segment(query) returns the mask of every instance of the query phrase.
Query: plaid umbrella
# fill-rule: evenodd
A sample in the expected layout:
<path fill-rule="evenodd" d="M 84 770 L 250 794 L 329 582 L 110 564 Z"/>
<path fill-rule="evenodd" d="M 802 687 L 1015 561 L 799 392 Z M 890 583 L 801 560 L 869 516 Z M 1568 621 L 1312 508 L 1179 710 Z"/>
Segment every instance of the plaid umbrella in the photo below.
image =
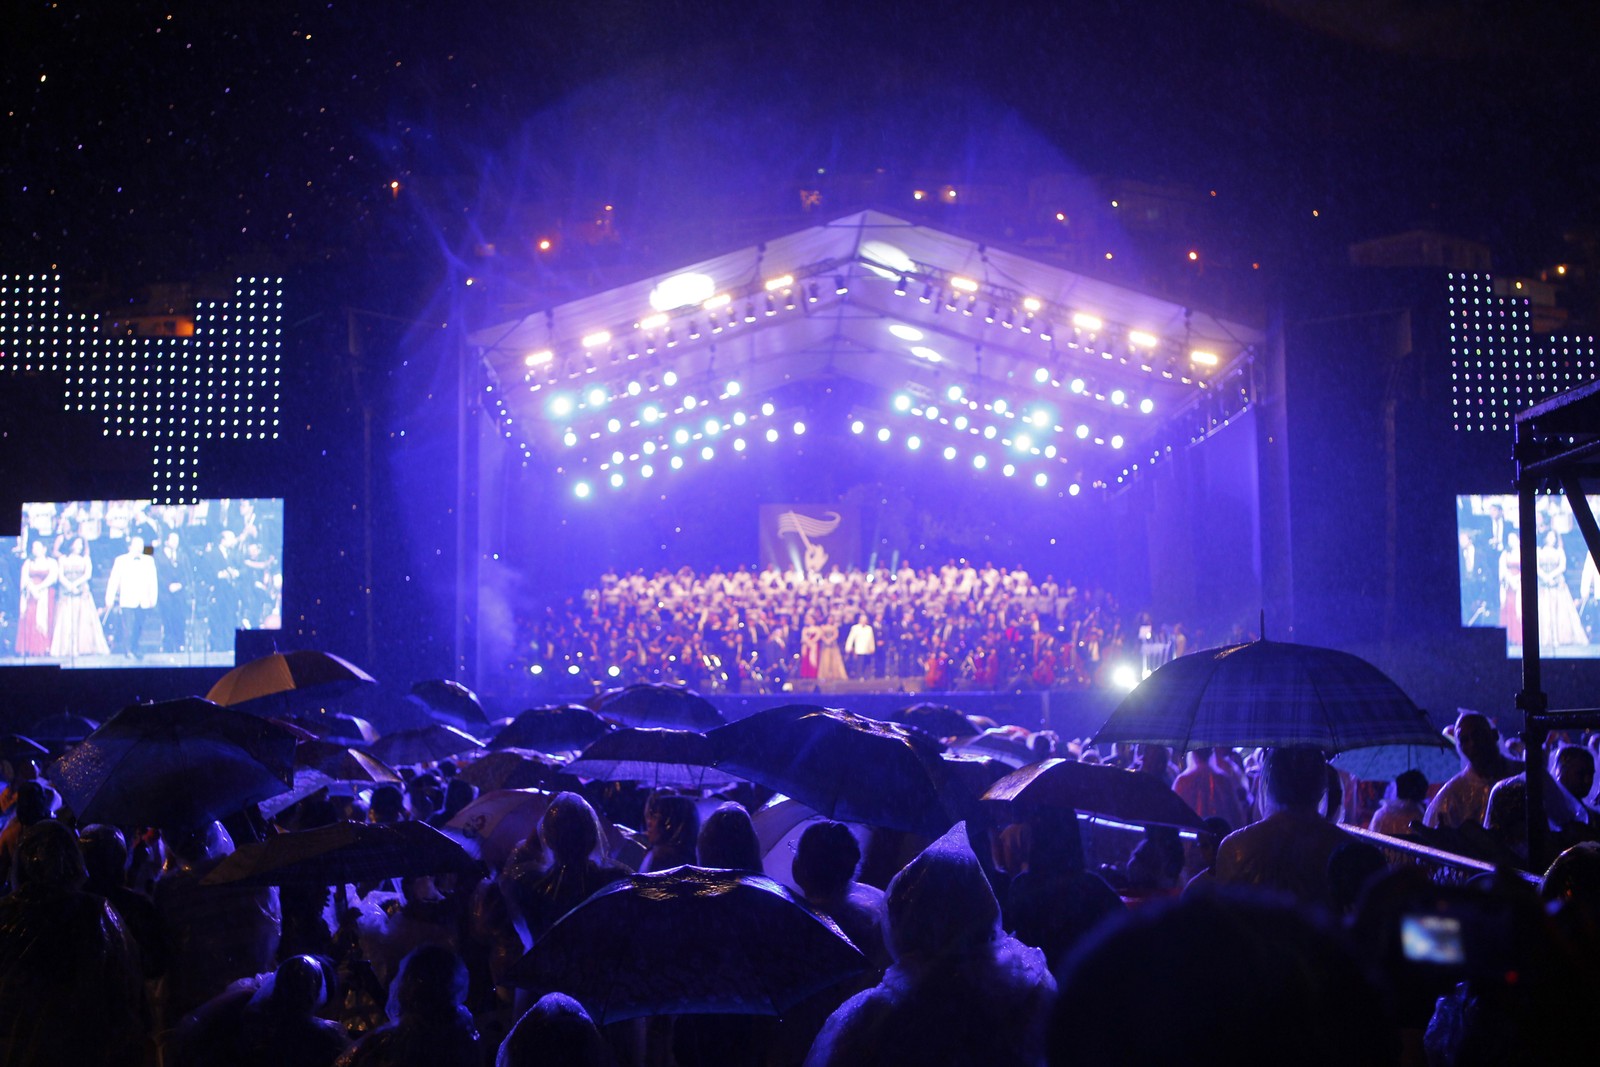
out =
<path fill-rule="evenodd" d="M 955 785 L 943 767 L 939 745 L 919 730 L 861 717 L 845 710 L 806 705 L 791 705 L 765 710 L 715 730 L 708 735 L 719 752 L 717 767 L 786 794 L 832 819 L 936 835 L 951 825 L 959 806 L 953 792 Z"/>
<path fill-rule="evenodd" d="M 461 844 L 425 823 L 410 821 L 383 824 L 346 822 L 272 836 L 263 841 L 239 846 L 201 880 L 204 885 L 273 886 L 323 886 L 477 870 L 478 862 Z"/>
<path fill-rule="evenodd" d="M 659 787 L 706 789 L 723 788 L 737 781 L 735 775 L 713 768 L 714 746 L 704 735 L 693 731 L 624 727 L 604 735 L 595 741 L 574 761 L 566 766 L 566 772 L 579 777 L 607 781 L 632 781 Z"/>
<path fill-rule="evenodd" d="M 1387 745 L 1355 748 L 1334 756 L 1330 762 L 1336 767 L 1353 775 L 1359 780 L 1388 782 L 1406 770 L 1415 769 L 1424 773 L 1430 782 L 1444 782 L 1461 770 L 1462 762 L 1457 751 L 1442 740 L 1437 745 Z"/>
<path fill-rule="evenodd" d="M 1153 775 L 1053 758 L 1016 770 L 995 782 L 984 794 L 983 800 L 1068 809 L 1142 826 L 1157 825 L 1203 830 L 1203 819 L 1159 779 Z"/>
<path fill-rule="evenodd" d="M 781 1015 L 813 994 L 866 969 L 864 957 L 833 923 L 805 908 L 785 889 L 767 877 L 685 866 L 657 873 L 631 876 L 599 890 L 557 922 L 510 971 L 508 983 L 541 992 L 560 990 L 580 1000 L 598 1026 L 645 1015 L 713 1013 Z"/>
<path fill-rule="evenodd" d="M 1140 742 L 1162 744 L 1179 751 L 1206 746 L 1236 747 L 1314 745 L 1329 753 L 1379 744 L 1435 744 L 1438 734 L 1425 715 L 1395 683 L 1367 661 L 1339 650 L 1263 640 L 1191 653 L 1162 665 L 1127 695 L 1094 738 L 1096 742 Z"/>
<path fill-rule="evenodd" d="M 627 726 L 707 731 L 723 724 L 726 720 L 706 698 L 684 687 L 652 684 L 636 684 L 619 689 L 606 691 L 590 701 L 590 707 L 606 718 Z"/>

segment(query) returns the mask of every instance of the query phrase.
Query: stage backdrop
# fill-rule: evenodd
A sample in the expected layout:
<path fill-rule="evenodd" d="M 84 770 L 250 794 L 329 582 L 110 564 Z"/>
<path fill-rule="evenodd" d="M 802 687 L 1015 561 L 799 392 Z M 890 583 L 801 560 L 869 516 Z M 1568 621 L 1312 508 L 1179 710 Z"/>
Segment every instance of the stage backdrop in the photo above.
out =
<path fill-rule="evenodd" d="M 861 566 L 861 535 L 859 517 L 854 508 L 838 505 L 796 504 L 762 504 L 759 516 L 760 559 L 762 566 L 775 565 L 786 572 L 802 568 L 808 574 L 827 574 L 834 565 L 847 570 L 851 565 Z"/>

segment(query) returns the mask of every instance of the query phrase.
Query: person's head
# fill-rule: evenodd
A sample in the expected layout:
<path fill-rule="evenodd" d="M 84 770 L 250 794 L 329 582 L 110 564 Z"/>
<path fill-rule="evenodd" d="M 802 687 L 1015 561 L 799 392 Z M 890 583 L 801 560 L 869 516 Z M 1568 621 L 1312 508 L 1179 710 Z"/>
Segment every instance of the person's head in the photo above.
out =
<path fill-rule="evenodd" d="M 84 555 L 86 551 L 86 543 L 83 537 L 79 536 L 75 536 L 70 540 L 68 548 L 69 555 L 80 556 Z"/>
<path fill-rule="evenodd" d="M 613 1067 L 616 1058 L 588 1014 L 578 1002 L 566 994 L 550 993 L 541 998 L 518 1021 L 499 1048 L 494 1067 Z"/>
<path fill-rule="evenodd" d="M 95 823 L 80 830 L 78 840 L 85 864 L 90 889 L 104 896 L 123 886 L 128 856 L 125 838 L 115 826 Z"/>
<path fill-rule="evenodd" d="M 440 766 L 443 773 L 445 767 L 451 768 L 446 775 L 446 781 L 442 813 L 447 818 L 453 817 L 477 797 L 477 788 L 455 775 L 453 764 L 445 764 Z"/>
<path fill-rule="evenodd" d="M 1415 769 L 1408 769 L 1394 778 L 1394 792 L 1397 799 L 1420 804 L 1426 799 L 1429 782 L 1425 774 Z"/>
<path fill-rule="evenodd" d="M 748 812 L 739 803 L 729 801 L 717 808 L 706 820 L 699 834 L 698 843 L 699 865 L 706 867 L 763 874 L 763 866 L 760 844 Z"/>
<path fill-rule="evenodd" d="M 224 550 L 232 551 L 236 546 L 238 541 L 237 533 L 230 529 L 225 529 L 221 531 L 219 539 L 219 546 Z"/>
<path fill-rule="evenodd" d="M 1477 712 L 1463 711 L 1458 716 L 1455 726 L 1455 739 L 1460 754 L 1475 769 L 1486 771 L 1496 766 L 1500 758 L 1498 732 L 1487 717 Z"/>
<path fill-rule="evenodd" d="M 797 886 L 808 899 L 826 899 L 840 896 L 847 891 L 861 859 L 859 843 L 848 827 L 838 821 L 815 822 L 803 832 L 797 844 L 792 871 Z"/>
<path fill-rule="evenodd" d="M 447 1020 L 457 1015 L 466 996 L 468 985 L 468 972 L 460 957 L 451 949 L 442 945 L 432 944 L 419 947 L 404 958 L 391 988 L 389 1014 L 391 1019 L 403 1019 L 408 1016 L 436 1020 Z"/>
<path fill-rule="evenodd" d="M 176 531 L 168 533 L 165 539 L 165 545 L 169 550 L 176 551 L 180 545 L 180 536 Z"/>
<path fill-rule="evenodd" d="M 545 846 L 558 864 L 573 865 L 599 858 L 604 835 L 598 815 L 586 799 L 579 794 L 563 791 L 551 800 L 539 823 L 539 835 Z"/>
<path fill-rule="evenodd" d="M 1593 790 L 1595 775 L 1595 763 L 1593 754 L 1586 748 L 1578 745 L 1568 745 L 1559 749 L 1556 755 L 1555 778 L 1567 792 L 1580 801 L 1585 800 Z"/>
<path fill-rule="evenodd" d="M 284 961 L 278 966 L 272 978 L 266 1000 L 273 1010 L 292 1016 L 309 1016 L 326 1004 L 329 998 L 328 976 L 321 961 L 309 955 L 299 955 Z"/>
<path fill-rule="evenodd" d="M 51 796 L 42 783 L 33 779 L 29 779 L 16 784 L 15 818 L 24 826 L 28 826 L 51 817 Z"/>
<path fill-rule="evenodd" d="M 1263 758 L 1263 780 L 1267 797 L 1280 809 L 1306 811 L 1315 809 L 1325 791 L 1327 783 L 1327 766 L 1321 750 L 1314 746 L 1299 745 L 1266 749 Z"/>
<path fill-rule="evenodd" d="M 30 544 L 30 552 L 33 558 L 37 560 L 41 560 L 45 558 L 48 548 L 45 541 L 36 539 Z"/>
<path fill-rule="evenodd" d="M 698 834 L 700 822 L 697 808 L 692 798 L 667 792 L 655 792 L 647 801 L 645 811 L 645 832 L 651 848 L 671 844 L 693 852 Z"/>
<path fill-rule="evenodd" d="M 215 821 L 192 827 L 178 827 L 162 832 L 169 863 L 177 865 L 193 864 L 231 854 L 234 850 L 234 843 L 231 836 L 221 823 Z"/>
<path fill-rule="evenodd" d="M 78 890 L 87 882 L 87 870 L 76 838 L 63 823 L 47 819 L 30 825 L 23 833 L 13 859 L 11 879 L 14 890 L 34 886 L 65 890 Z"/>
<path fill-rule="evenodd" d="M 404 796 L 399 787 L 393 784 L 383 784 L 373 791 L 368 817 L 374 822 L 383 823 L 401 821 L 405 816 Z"/>
<path fill-rule="evenodd" d="M 1542 540 L 1543 546 L 1549 548 L 1556 548 L 1561 546 L 1560 536 L 1554 528 L 1549 528 L 1544 534 Z"/>
<path fill-rule="evenodd" d="M 1186 755 L 1186 767 L 1192 769 L 1209 767 L 1213 751 L 1212 747 L 1198 747 L 1189 750 Z"/>
<path fill-rule="evenodd" d="M 1328 879 L 1335 907 L 1341 913 L 1348 914 L 1353 910 L 1366 884 L 1389 867 L 1381 849 L 1367 841 L 1351 840 L 1335 849 L 1328 861 Z"/>
<path fill-rule="evenodd" d="M 924 973 L 944 962 L 953 962 L 990 952 L 999 932 L 999 906 L 988 880 L 969 846 L 963 824 L 959 824 L 923 851 L 891 880 L 886 896 L 887 944 L 897 963 Z"/>
<path fill-rule="evenodd" d="M 145 544 L 144 539 L 140 536 L 134 535 L 129 537 L 128 542 L 128 555 L 133 556 L 143 555 Z"/>

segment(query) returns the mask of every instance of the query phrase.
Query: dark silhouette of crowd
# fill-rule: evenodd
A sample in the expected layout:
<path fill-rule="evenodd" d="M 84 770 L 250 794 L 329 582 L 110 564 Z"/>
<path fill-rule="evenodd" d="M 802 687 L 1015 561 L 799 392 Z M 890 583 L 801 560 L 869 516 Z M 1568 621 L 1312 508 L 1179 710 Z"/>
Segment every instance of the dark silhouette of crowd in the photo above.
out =
<path fill-rule="evenodd" d="M 1444 879 L 1345 830 L 1351 797 L 1318 749 L 1198 750 L 1181 772 L 1173 752 L 1156 745 L 1107 749 L 1073 743 L 1058 754 L 1161 779 L 1208 817 L 1205 832 L 1102 827 L 1067 809 L 1025 805 L 983 810 L 936 839 L 815 819 L 793 840 L 790 895 L 859 948 L 865 966 L 774 1018 L 729 1014 L 658 1016 L 597 1025 L 586 1006 L 563 990 L 521 989 L 511 978 L 525 952 L 576 907 L 633 874 L 692 866 L 758 876 L 771 864 L 751 817 L 772 794 L 746 783 L 715 797 L 593 781 L 552 796 L 533 830 L 494 868 L 314 888 L 245 888 L 208 878 L 240 843 L 339 821 L 448 821 L 476 792 L 462 777 L 468 757 L 405 768 L 402 786 L 319 790 L 265 817 L 254 807 L 219 822 L 185 827 L 79 826 L 33 762 L 10 760 L 0 841 L 9 865 L 0 907 L 0 1061 L 10 1065 L 288 1065 L 320 1067 L 587 1065 L 1168 1064 L 1180 1060 L 1242 1064 L 1461 1064 L 1559 1061 L 1586 1045 L 1585 1007 L 1600 990 L 1600 842 L 1572 843 L 1541 881 L 1509 872 Z M 1456 731 L 1470 776 L 1491 772 L 1484 724 L 1465 716 Z M 1428 833 L 1413 774 L 1399 785 L 1415 820 L 1390 831 Z M 1593 759 L 1565 776 L 1586 811 Z M 617 828 L 631 813 L 640 831 Z"/>
<path fill-rule="evenodd" d="M 851 568 L 810 575 L 766 569 L 605 573 L 594 588 L 520 619 L 516 669 L 599 686 L 652 682 L 682 683 L 701 691 L 768 692 L 813 688 L 851 679 L 857 691 L 1084 688 L 1104 681 L 1111 666 L 1129 661 L 1147 670 L 1187 650 L 1193 637 L 1180 623 L 1155 625 L 1147 615 L 1128 616 L 1106 590 L 1016 569 L 952 560 L 939 567 Z"/>

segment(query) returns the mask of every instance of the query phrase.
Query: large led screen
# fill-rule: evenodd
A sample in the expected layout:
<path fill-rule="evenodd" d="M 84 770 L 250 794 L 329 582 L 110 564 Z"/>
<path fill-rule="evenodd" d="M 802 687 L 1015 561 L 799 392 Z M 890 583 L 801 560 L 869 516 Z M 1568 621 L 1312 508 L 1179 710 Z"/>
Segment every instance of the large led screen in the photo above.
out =
<path fill-rule="evenodd" d="M 280 628 L 282 611 L 283 503 L 282 499 L 209 499 L 186 505 L 161 505 L 135 500 L 24 504 L 20 536 L 0 538 L 0 666 L 58 664 L 63 668 L 233 666 L 235 630 Z"/>
<path fill-rule="evenodd" d="M 1536 574 L 1523 576 L 1520 554 L 1523 532 L 1518 521 L 1518 498 L 1513 494 L 1494 495 L 1462 495 L 1457 497 L 1458 560 L 1462 626 L 1505 628 L 1509 657 L 1520 658 L 1524 644 L 1520 589 L 1525 578 L 1538 582 L 1539 650 L 1542 658 L 1600 658 L 1600 574 L 1587 548 L 1568 501 L 1562 496 L 1539 496 L 1536 501 Z M 1592 511 L 1600 504 L 1600 497 L 1588 499 Z"/>

